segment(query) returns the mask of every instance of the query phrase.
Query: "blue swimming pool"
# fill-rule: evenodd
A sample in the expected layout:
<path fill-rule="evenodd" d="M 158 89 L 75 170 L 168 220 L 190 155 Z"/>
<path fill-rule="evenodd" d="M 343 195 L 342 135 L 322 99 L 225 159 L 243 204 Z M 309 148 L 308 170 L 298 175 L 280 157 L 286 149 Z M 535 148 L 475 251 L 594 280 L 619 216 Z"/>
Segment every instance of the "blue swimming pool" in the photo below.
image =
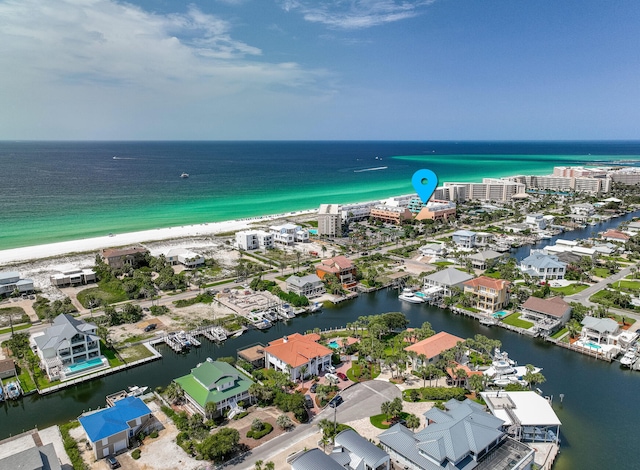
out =
<path fill-rule="evenodd" d="M 333 349 L 337 349 L 341 347 L 340 346 L 336 341 L 332 341 L 328 343 L 328 346 Z"/>
<path fill-rule="evenodd" d="M 97 357 L 85 361 L 69 365 L 65 367 L 65 374 L 69 375 L 70 374 L 74 374 L 103 365 L 102 357 Z"/>
<path fill-rule="evenodd" d="M 308 230 L 311 235 L 317 235 L 318 231 L 317 229 L 310 229 Z"/>
<path fill-rule="evenodd" d="M 597 344 L 590 341 L 583 344 L 586 346 L 592 349 L 596 349 L 597 350 L 602 349 L 600 345 Z"/>
<path fill-rule="evenodd" d="M 503 310 L 501 311 L 495 312 L 492 316 L 499 319 L 503 318 L 508 315 L 509 315 L 509 312 Z"/>

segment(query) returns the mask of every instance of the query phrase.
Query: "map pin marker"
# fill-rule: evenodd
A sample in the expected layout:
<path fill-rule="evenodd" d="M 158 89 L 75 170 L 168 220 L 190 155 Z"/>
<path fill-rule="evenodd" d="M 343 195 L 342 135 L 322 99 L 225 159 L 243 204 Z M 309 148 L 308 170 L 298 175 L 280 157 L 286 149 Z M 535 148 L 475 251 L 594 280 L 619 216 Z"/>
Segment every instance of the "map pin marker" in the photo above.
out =
<path fill-rule="evenodd" d="M 413 186 L 420 198 L 426 204 L 437 187 L 438 181 L 437 175 L 433 171 L 426 169 L 423 169 L 416 171 L 412 177 L 412 182 Z"/>

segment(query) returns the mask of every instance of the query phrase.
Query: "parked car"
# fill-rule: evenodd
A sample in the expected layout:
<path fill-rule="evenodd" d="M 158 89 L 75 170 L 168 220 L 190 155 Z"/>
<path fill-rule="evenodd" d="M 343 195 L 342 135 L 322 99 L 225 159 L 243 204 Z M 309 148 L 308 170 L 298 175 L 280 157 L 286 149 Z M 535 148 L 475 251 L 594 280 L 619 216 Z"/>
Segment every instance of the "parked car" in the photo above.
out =
<path fill-rule="evenodd" d="M 306 406 L 308 409 L 312 409 L 314 406 L 313 400 L 312 399 L 310 395 L 306 394 L 304 398 L 305 398 L 305 402 Z"/>
<path fill-rule="evenodd" d="M 311 393 L 315 393 L 318 385 L 318 383 L 314 382 L 311 386 L 309 390 Z"/>
<path fill-rule="evenodd" d="M 335 373 L 336 372 L 336 368 L 332 365 L 330 365 L 329 367 L 328 365 L 327 371 L 331 373 Z"/>
<path fill-rule="evenodd" d="M 348 378 L 344 373 L 340 372 L 339 372 L 336 374 L 341 380 L 346 381 L 348 380 Z"/>
<path fill-rule="evenodd" d="M 153 323 L 152 323 L 148 325 L 144 328 L 144 329 L 145 332 L 149 332 L 153 330 L 157 327 L 157 324 Z"/>
<path fill-rule="evenodd" d="M 120 468 L 121 465 L 115 457 L 110 455 L 111 456 L 107 456 L 105 460 L 109 466 L 110 469 L 113 469 Z"/>
<path fill-rule="evenodd" d="M 336 384 L 339 382 L 339 379 L 337 375 L 331 373 L 327 373 L 325 376 L 326 380 L 331 383 Z"/>
<path fill-rule="evenodd" d="M 343 403 L 343 397 L 342 399 L 341 395 L 337 395 L 329 402 L 329 406 L 333 408 L 337 408 L 339 405 Z"/>

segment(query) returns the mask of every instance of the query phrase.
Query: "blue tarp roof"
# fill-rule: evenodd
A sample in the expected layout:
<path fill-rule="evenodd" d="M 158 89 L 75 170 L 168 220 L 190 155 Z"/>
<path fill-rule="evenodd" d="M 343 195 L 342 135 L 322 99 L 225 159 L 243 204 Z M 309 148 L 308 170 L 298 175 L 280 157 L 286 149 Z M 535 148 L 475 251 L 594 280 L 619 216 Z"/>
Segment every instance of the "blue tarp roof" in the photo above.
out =
<path fill-rule="evenodd" d="M 139 397 L 128 397 L 115 402 L 114 406 L 86 416 L 80 417 L 79 420 L 91 442 L 96 442 L 100 440 L 111 436 L 119 432 L 129 429 L 127 422 L 152 413 L 146 404 Z"/>

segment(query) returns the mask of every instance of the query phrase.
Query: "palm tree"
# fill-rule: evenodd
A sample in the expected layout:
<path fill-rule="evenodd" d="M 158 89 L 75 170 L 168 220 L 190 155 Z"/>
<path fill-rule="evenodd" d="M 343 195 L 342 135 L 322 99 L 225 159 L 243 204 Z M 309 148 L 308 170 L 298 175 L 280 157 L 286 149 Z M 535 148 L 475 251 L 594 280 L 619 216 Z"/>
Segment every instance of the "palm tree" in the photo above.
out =
<path fill-rule="evenodd" d="M 262 470 L 262 466 L 263 462 L 262 460 L 257 460 L 255 463 L 254 470 Z"/>
<path fill-rule="evenodd" d="M 265 464 L 265 470 L 275 470 L 275 466 L 274 462 L 270 461 Z"/>
<path fill-rule="evenodd" d="M 381 413 L 385 415 L 388 421 L 392 411 L 392 404 L 390 401 L 386 401 L 381 404 Z"/>
<path fill-rule="evenodd" d="M 205 405 L 205 413 L 207 417 L 207 419 L 213 419 L 213 417 L 217 410 L 217 405 L 215 401 L 207 401 Z"/>
<path fill-rule="evenodd" d="M 406 419 L 406 427 L 413 430 L 413 429 L 417 429 L 420 425 L 420 421 L 419 417 L 414 414 L 409 414 Z"/>

